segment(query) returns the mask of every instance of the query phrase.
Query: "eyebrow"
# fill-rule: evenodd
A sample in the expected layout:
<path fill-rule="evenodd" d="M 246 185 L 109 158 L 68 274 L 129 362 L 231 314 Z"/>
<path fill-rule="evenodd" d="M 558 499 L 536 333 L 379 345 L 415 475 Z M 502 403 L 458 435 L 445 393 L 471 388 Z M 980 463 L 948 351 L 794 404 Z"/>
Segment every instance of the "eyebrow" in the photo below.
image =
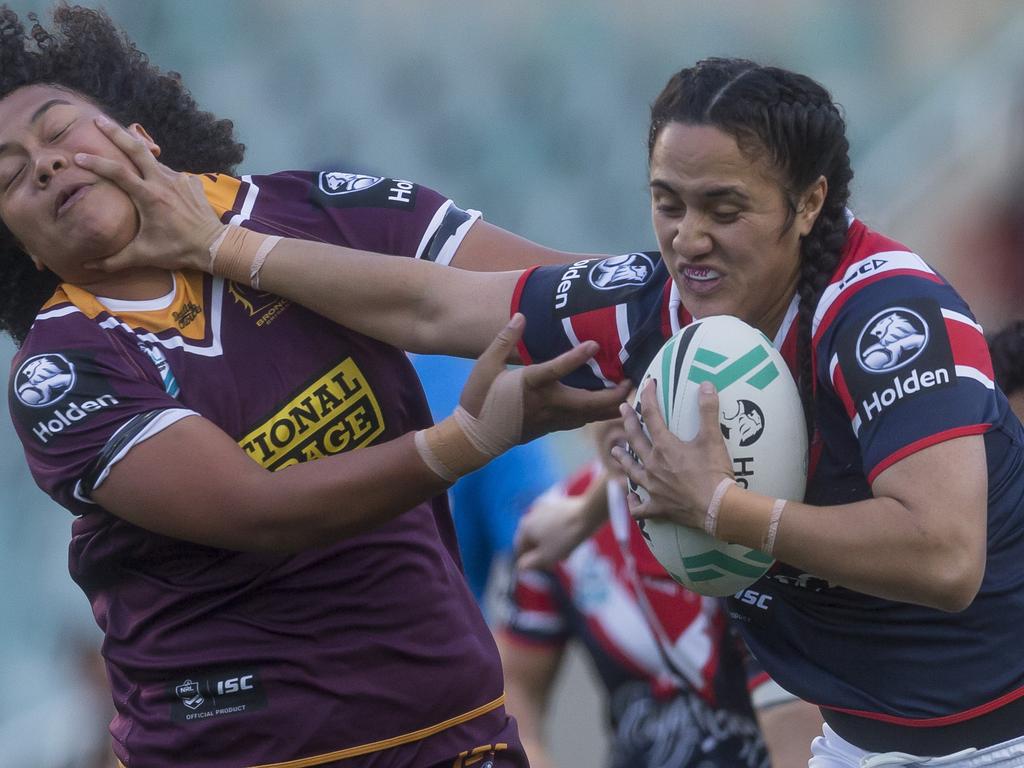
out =
<path fill-rule="evenodd" d="M 702 191 L 700 195 L 706 199 L 716 200 L 724 198 L 735 198 L 741 201 L 749 201 L 749 195 L 742 188 L 732 185 L 722 185 L 711 187 Z M 648 185 L 652 188 L 665 191 L 674 194 L 679 194 L 677 190 L 667 182 L 659 179 L 651 179 Z"/>
<path fill-rule="evenodd" d="M 29 121 L 29 125 L 33 125 L 38 122 L 47 111 L 57 105 L 67 105 L 72 106 L 71 102 L 64 99 L 55 98 L 47 101 L 40 106 L 32 115 Z M 3 155 L 9 148 L 9 143 L 4 143 L 0 145 L 0 155 Z"/>

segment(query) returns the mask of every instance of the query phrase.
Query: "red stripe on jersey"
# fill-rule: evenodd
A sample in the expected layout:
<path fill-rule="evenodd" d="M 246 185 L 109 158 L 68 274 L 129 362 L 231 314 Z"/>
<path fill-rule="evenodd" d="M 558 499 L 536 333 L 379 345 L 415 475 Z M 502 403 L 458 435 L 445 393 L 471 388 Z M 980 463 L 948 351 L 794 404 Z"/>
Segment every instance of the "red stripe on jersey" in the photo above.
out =
<path fill-rule="evenodd" d="M 853 419 L 856 414 L 856 408 L 851 396 L 841 367 L 837 364 L 835 367 L 832 381 L 834 390 L 839 397 L 846 411 L 848 418 Z"/>
<path fill-rule="evenodd" d="M 566 483 L 565 491 L 566 495 L 573 497 L 583 495 L 597 478 L 598 472 L 598 467 L 593 462 L 571 476 Z"/>
<path fill-rule="evenodd" d="M 517 282 L 511 301 L 509 316 L 511 318 L 515 313 L 520 311 L 521 300 L 525 287 L 526 283 L 530 276 L 540 266 L 538 265 L 527 269 L 523 272 Z M 522 363 L 528 365 L 534 362 L 527 349 L 522 338 L 517 344 L 517 347 Z"/>
<path fill-rule="evenodd" d="M 542 589 L 535 588 L 520 579 L 515 586 L 515 600 L 518 608 L 522 611 L 534 613 L 540 613 L 557 616 L 558 612 L 557 605 L 551 593 L 546 588 Z"/>
<path fill-rule="evenodd" d="M 986 433 L 991 425 L 987 423 L 959 427 L 934 434 L 911 443 L 898 450 L 881 461 L 871 470 L 867 477 L 869 485 L 883 471 L 902 459 L 927 447 L 960 437 Z"/>
<path fill-rule="evenodd" d="M 814 336 L 813 343 L 816 347 L 822 336 L 834 320 L 839 311 L 851 297 L 864 288 L 880 280 L 898 276 L 916 276 L 937 283 L 943 283 L 942 278 L 935 274 L 915 269 L 896 269 L 871 276 L 853 284 L 835 299 L 822 319 Z"/>
<path fill-rule="evenodd" d="M 765 672 L 761 672 L 755 676 L 748 679 L 747 684 L 748 691 L 752 692 L 759 687 L 767 683 L 772 682 L 772 678 Z"/>
<path fill-rule="evenodd" d="M 994 379 L 994 373 L 991 359 L 987 344 L 982 333 L 975 327 L 945 316 L 945 323 L 955 364 L 974 368 L 978 370 L 990 379 Z"/>
<path fill-rule="evenodd" d="M 600 348 L 594 358 L 603 376 L 613 382 L 619 382 L 626 378 L 619 355 L 622 348 L 622 342 L 619 337 L 616 319 L 616 306 L 611 306 L 590 311 L 571 317 L 570 322 L 579 341 L 594 340 L 599 343 Z"/>
<path fill-rule="evenodd" d="M 949 715 L 932 718 L 908 718 L 865 711 L 831 706 L 825 708 L 873 720 L 901 725 L 906 727 L 921 728 L 938 727 L 956 724 L 987 714 L 1024 697 L 1024 687 L 1021 687 L 987 703 L 967 710 Z"/>
<path fill-rule="evenodd" d="M 663 291 L 661 305 L 661 329 L 663 338 L 668 339 L 673 335 L 670 311 L 671 290 L 673 283 L 670 277 L 666 282 Z"/>

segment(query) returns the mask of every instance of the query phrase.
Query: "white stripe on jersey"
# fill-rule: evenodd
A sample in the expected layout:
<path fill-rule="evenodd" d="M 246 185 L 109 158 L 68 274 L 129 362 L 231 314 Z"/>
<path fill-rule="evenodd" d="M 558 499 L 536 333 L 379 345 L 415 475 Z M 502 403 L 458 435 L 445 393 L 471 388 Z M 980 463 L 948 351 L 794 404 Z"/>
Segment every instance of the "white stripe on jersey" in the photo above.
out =
<path fill-rule="evenodd" d="M 441 248 L 433 263 L 448 267 L 469 230 L 476 221 L 482 218 L 482 212 L 472 209 L 467 209 L 463 211 L 470 217 L 461 223 L 453 234 Z M 414 258 L 421 259 L 424 251 L 443 221 L 449 210 L 455 205 L 449 198 L 435 213 L 427 227 L 416 250 Z"/>
<path fill-rule="evenodd" d="M 794 294 L 786 313 L 772 343 L 777 350 L 781 351 L 783 346 L 798 315 L 800 298 L 798 294 Z"/>
<path fill-rule="evenodd" d="M 54 309 L 41 313 L 36 317 L 36 321 L 58 318 L 76 312 L 81 312 L 76 306 L 71 305 Z"/>
<path fill-rule="evenodd" d="M 618 355 L 620 363 L 624 364 L 628 358 L 629 354 L 626 347 L 630 337 L 627 308 L 627 304 L 619 304 L 615 306 L 616 320 L 616 326 L 619 342 L 620 350 Z"/>
<path fill-rule="evenodd" d="M 252 175 L 244 175 L 240 178 L 243 182 L 249 184 L 249 187 L 246 196 L 239 213 L 232 217 L 228 224 L 239 226 L 250 217 L 259 193 L 259 187 L 252 182 Z"/>
<path fill-rule="evenodd" d="M 917 255 L 908 251 L 888 251 L 869 255 L 849 266 L 845 272 L 842 279 L 829 285 L 824 292 L 816 308 L 812 325 L 812 337 L 816 336 L 821 322 L 834 303 L 851 287 L 876 275 L 899 270 L 910 270 L 933 276 L 937 274 Z"/>
<path fill-rule="evenodd" d="M 514 622 L 517 630 L 540 632 L 547 634 L 560 634 L 565 631 L 565 623 L 558 614 L 553 614 L 540 611 L 522 610 L 516 610 L 514 617 Z"/>
<path fill-rule="evenodd" d="M 586 362 L 594 374 L 603 384 L 604 388 L 614 388 L 615 384 L 610 380 L 604 376 L 597 361 L 592 357 Z M 581 343 L 573 329 L 570 316 L 562 319 L 562 326 L 568 338 L 573 346 L 577 346 Z"/>
<path fill-rule="evenodd" d="M 222 302 L 224 290 L 224 279 L 215 276 L 212 280 L 211 293 L 211 304 L 209 313 L 211 341 L 208 347 L 197 345 L 182 336 L 175 336 L 164 339 L 159 338 L 151 332 L 144 332 L 132 328 L 118 318 L 111 316 L 99 323 L 100 327 L 109 330 L 119 327 L 127 333 L 145 341 L 168 348 L 180 348 L 187 352 L 207 357 L 217 357 L 223 354 L 220 335 Z"/>
<path fill-rule="evenodd" d="M 973 379 L 989 389 L 994 389 L 995 385 L 993 380 L 980 370 L 972 366 L 956 365 L 955 372 L 957 377 Z M 980 335 L 984 335 L 983 327 L 968 316 L 956 311 L 942 308 L 941 313 L 944 319 L 966 325 Z"/>
<path fill-rule="evenodd" d="M 958 312 L 944 308 L 942 308 L 941 313 L 943 317 L 949 320 L 967 325 L 975 330 L 980 334 L 984 335 L 984 331 L 981 325 L 977 323 L 968 316 Z"/>
<path fill-rule="evenodd" d="M 129 442 L 124 445 L 105 465 L 93 486 L 93 490 L 99 488 L 108 476 L 112 467 L 122 459 L 132 447 L 157 434 L 183 418 L 199 414 L 192 410 L 181 408 L 164 410 L 155 418 Z M 85 496 L 81 491 L 81 478 L 76 483 L 73 493 L 76 499 L 91 504 L 96 504 L 93 500 Z M 107 441 L 108 445 L 115 440 L 122 429 L 131 424 L 131 420 L 116 430 Z"/>
<path fill-rule="evenodd" d="M 994 389 L 995 385 L 994 381 L 988 377 L 978 369 L 971 366 L 955 365 L 955 373 L 958 378 L 969 378 L 977 381 L 989 389 Z"/>

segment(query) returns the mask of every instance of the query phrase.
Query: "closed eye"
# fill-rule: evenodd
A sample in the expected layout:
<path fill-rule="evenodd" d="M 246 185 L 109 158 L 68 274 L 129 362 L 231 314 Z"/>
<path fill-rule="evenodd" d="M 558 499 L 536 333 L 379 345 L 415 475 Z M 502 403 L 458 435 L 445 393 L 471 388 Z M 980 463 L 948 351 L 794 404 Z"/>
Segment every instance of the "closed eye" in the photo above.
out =
<path fill-rule="evenodd" d="M 11 188 L 17 180 L 22 174 L 26 166 L 22 164 L 17 171 L 3 182 L 3 189 L 5 192 Z"/>
<path fill-rule="evenodd" d="M 65 134 L 74 122 L 73 120 L 66 125 L 55 133 L 49 138 L 49 142 L 54 142 L 58 140 L 61 136 Z"/>

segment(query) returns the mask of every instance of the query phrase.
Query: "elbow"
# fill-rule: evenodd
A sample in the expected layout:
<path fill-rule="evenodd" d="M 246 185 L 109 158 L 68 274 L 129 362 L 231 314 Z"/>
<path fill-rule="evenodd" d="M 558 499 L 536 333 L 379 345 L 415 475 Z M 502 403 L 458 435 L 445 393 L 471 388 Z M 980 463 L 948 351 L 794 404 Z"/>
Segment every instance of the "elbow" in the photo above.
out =
<path fill-rule="evenodd" d="M 980 590 L 984 575 L 986 560 L 984 549 L 979 555 L 962 551 L 954 555 L 942 559 L 931 582 L 931 595 L 926 604 L 944 612 L 957 613 L 964 611 L 971 605 Z"/>

